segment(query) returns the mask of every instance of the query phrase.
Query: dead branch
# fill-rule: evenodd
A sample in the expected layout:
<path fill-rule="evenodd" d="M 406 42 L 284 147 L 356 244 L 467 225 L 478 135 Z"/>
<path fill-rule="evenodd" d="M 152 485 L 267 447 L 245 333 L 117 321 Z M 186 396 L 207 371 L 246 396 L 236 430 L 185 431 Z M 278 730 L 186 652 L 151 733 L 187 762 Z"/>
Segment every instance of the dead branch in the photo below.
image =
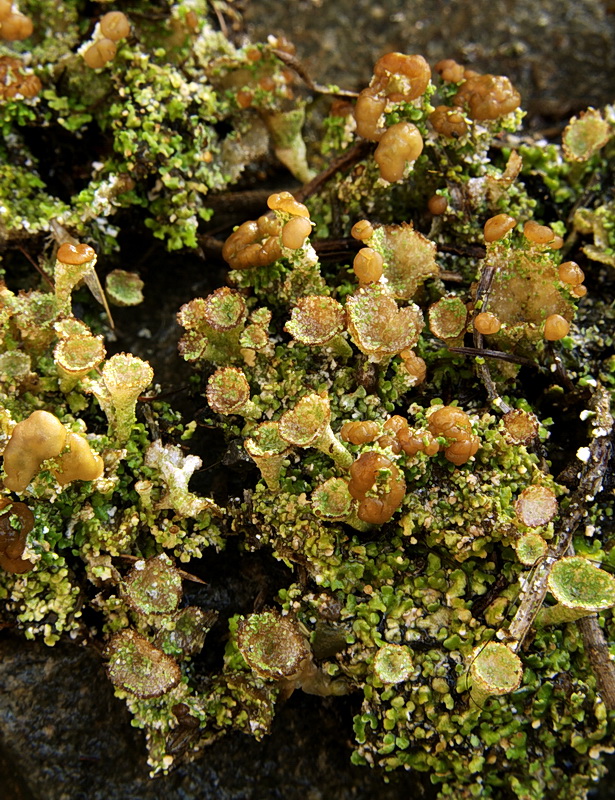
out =
<path fill-rule="evenodd" d="M 520 648 L 542 605 L 547 591 L 547 580 L 553 564 L 564 555 L 570 546 L 572 537 L 587 512 L 587 506 L 601 489 L 612 449 L 613 419 L 611 414 L 609 392 L 599 383 L 589 403 L 590 410 L 596 412 L 592 424 L 592 438 L 588 447 L 589 453 L 578 474 L 578 486 L 571 496 L 569 504 L 562 517 L 559 531 L 545 558 L 535 569 L 533 573 L 522 589 L 520 605 L 508 629 L 504 635 L 515 651 Z"/>

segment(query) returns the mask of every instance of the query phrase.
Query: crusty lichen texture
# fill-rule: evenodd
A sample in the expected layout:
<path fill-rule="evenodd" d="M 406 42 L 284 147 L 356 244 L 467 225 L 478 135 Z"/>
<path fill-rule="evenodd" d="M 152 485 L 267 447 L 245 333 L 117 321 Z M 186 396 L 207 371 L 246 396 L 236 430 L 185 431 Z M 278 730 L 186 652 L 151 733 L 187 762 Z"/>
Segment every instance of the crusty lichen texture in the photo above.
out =
<path fill-rule="evenodd" d="M 281 39 L 236 47 L 209 18 L 205 0 L 187 0 L 152 11 L 149 3 L 90 5 L 84 18 L 81 3 L 24 0 L 18 9 L 0 2 L 2 109 L 6 136 L 0 147 L 0 239 L 6 283 L 0 284 L 0 598 L 4 617 L 30 638 L 96 640 L 111 681 L 146 734 L 152 774 L 167 771 L 232 729 L 262 739 L 290 692 L 355 696 L 355 763 L 428 772 L 441 797 L 581 800 L 604 770 L 600 755 L 614 748 L 615 671 L 607 648 L 615 635 L 613 501 L 606 484 L 615 374 L 613 358 L 613 198 L 599 196 L 600 181 L 613 169 L 614 109 L 591 109 L 570 120 L 561 141 L 541 142 L 523 132 L 519 94 L 505 76 L 477 72 L 449 59 L 432 66 L 419 54 L 385 54 L 354 102 L 335 100 L 320 154 L 301 139 L 307 99 L 291 44 Z M 144 314 L 143 325 L 157 326 L 159 291 L 146 262 L 112 261 L 112 254 L 136 238 L 146 255 L 157 238 L 180 253 L 177 272 L 207 249 L 208 284 L 178 309 L 179 347 L 169 373 L 192 370 L 189 386 L 160 385 L 156 369 L 115 332 L 108 302 Z M 216 579 L 218 552 L 231 537 L 239 557 L 226 569 L 241 577 L 243 554 L 260 551 L 290 568 L 246 601 L 198 593 L 203 564 Z M 247 180 L 268 178 L 275 159 L 275 188 L 251 220 L 237 214 L 221 241 L 205 228 L 219 196 L 247 170 Z M 89 155 L 60 190 L 55 167 L 36 159 L 27 144 L 50 132 Z M 238 465 L 220 496 L 201 491 L 205 459 L 219 471 Z M 186 420 L 163 401 L 180 390 Z M 311 93 L 334 92 L 311 82 Z M 226 193 L 215 207 L 233 206 Z"/>
<path fill-rule="evenodd" d="M 275 44 L 237 48 L 211 23 L 207 0 L 184 0 L 152 13 L 150 4 L 141 0 L 121 11 L 104 6 L 91 18 L 83 17 L 82 3 L 72 0 L 59 4 L 50 0 L 26 0 L 19 5 L 30 16 L 14 15 L 0 23 L 0 63 L 3 115 L 13 134 L 3 141 L 0 196 L 3 208 L 0 231 L 6 240 L 16 242 L 36 232 L 52 233 L 54 222 L 69 227 L 72 233 L 94 242 L 106 252 L 115 248 L 116 215 L 119 210 L 145 207 L 144 224 L 171 249 L 196 246 L 199 222 L 212 216 L 206 197 L 235 181 L 254 160 L 263 157 L 289 135 L 291 104 L 290 74 L 274 54 Z M 68 198 L 59 195 L 26 145 L 23 134 L 33 126 L 59 128 L 72 144 L 72 152 L 84 153 L 81 179 Z M 82 142 L 93 126 L 100 129 L 105 144 L 90 153 Z M 302 145 L 300 117 L 296 135 L 286 143 L 285 154 L 289 161 Z M 8 38 L 9 25 L 27 19 L 30 27 Z"/>

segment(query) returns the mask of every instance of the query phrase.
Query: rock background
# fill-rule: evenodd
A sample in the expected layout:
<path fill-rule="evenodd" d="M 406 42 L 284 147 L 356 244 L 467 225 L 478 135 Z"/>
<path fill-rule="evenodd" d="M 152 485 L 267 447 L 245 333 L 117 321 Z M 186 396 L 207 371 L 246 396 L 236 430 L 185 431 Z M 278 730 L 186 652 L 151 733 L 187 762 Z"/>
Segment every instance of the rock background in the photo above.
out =
<path fill-rule="evenodd" d="M 294 0 L 282 3 L 277 0 L 252 0 L 246 8 L 245 19 L 248 34 L 255 40 L 265 38 L 269 34 L 283 34 L 297 45 L 297 53 L 313 77 L 323 83 L 336 83 L 345 88 L 362 89 L 370 77 L 372 64 L 383 54 L 393 50 L 424 55 L 431 65 L 443 58 L 453 58 L 477 70 L 508 75 L 521 94 L 523 107 L 534 118 L 559 118 L 594 105 L 613 102 L 615 83 L 615 7 L 609 0 L 437 0 L 388 0 L 374 3 L 369 0 Z"/>
<path fill-rule="evenodd" d="M 19 639 L 7 630 L 0 630 L 0 800 L 275 800 L 394 800 L 411 796 L 433 797 L 435 792 L 427 780 L 408 773 L 392 774 L 386 784 L 380 772 L 351 766 L 352 716 L 359 708 L 355 697 L 330 700 L 295 694 L 277 716 L 271 736 L 261 745 L 241 735 L 232 735 L 212 746 L 202 759 L 154 782 L 148 778 L 141 732 L 132 728 L 124 704 L 114 698 L 97 653 L 65 642 L 52 649 Z M 255 0 L 245 8 L 245 31 L 255 40 L 282 33 L 297 45 L 298 55 L 317 81 L 360 89 L 369 78 L 374 61 L 388 50 L 423 53 L 431 63 L 450 56 L 480 70 L 508 74 L 521 91 L 531 127 L 545 129 L 588 105 L 612 101 L 615 78 L 615 8 L 597 0 L 421 0 L 390 0 L 375 4 L 360 0 Z M 142 319 L 133 311 L 118 345 L 148 358 L 148 350 L 173 355 L 175 309 L 199 291 L 196 264 L 187 283 L 155 307 L 157 321 L 150 339 L 132 340 L 131 333 L 146 325 L 152 328 L 152 307 L 142 306 Z M 204 606 L 248 611 L 256 592 L 254 570 L 279 569 L 254 557 L 247 579 L 233 586 L 228 555 L 209 564 L 216 581 L 210 582 L 200 599 Z M 606 778 L 594 798 L 615 798 L 614 782 Z M 275 579 L 269 593 L 275 594 Z"/>

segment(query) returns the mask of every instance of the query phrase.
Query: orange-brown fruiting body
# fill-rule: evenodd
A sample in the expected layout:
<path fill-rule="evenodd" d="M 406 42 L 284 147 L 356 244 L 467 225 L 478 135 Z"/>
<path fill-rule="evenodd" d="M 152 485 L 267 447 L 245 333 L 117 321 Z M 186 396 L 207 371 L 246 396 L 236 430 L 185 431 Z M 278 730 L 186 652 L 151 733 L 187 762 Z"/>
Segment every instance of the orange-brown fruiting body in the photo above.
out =
<path fill-rule="evenodd" d="M 501 326 L 500 320 L 493 314 L 489 312 L 481 312 L 475 317 L 473 322 L 474 328 L 477 332 L 483 335 L 491 335 L 496 333 L 500 330 Z"/>
<path fill-rule="evenodd" d="M 502 213 L 489 218 L 484 225 L 484 237 L 486 242 L 490 243 L 501 239 L 511 230 L 516 226 L 516 219 L 506 213 Z"/>
<path fill-rule="evenodd" d="M 557 341 L 565 337 L 569 333 L 570 325 L 568 321 L 562 316 L 558 314 L 551 314 L 546 319 L 544 325 L 544 338 L 549 341 Z"/>

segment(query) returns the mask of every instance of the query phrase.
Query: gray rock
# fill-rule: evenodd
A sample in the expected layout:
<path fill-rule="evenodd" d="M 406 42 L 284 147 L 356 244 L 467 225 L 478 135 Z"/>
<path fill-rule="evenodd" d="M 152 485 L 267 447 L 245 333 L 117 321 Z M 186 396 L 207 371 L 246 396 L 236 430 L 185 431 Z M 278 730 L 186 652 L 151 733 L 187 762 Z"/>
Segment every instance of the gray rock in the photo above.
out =
<path fill-rule="evenodd" d="M 607 4 L 598 0 L 539 0 L 516 0 L 510 3 L 499 0 L 388 0 L 384 3 L 365 0 L 298 0 L 282 3 L 277 0 L 257 0 L 249 4 L 246 13 L 247 29 L 252 39 L 262 40 L 269 34 L 283 34 L 296 44 L 298 57 L 304 61 L 314 79 L 352 89 L 361 88 L 368 82 L 373 64 L 383 53 L 394 51 L 423 54 L 432 65 L 442 58 L 453 58 L 477 70 L 507 75 L 521 92 L 523 107 L 533 116 L 558 118 L 587 107 L 612 102 L 615 85 L 615 15 L 607 13 Z"/>
<path fill-rule="evenodd" d="M 0 641 L 0 800 L 200 800 L 366 800 L 373 797 L 389 800 L 422 792 L 416 777 L 405 772 L 395 776 L 390 784 L 383 784 L 382 773 L 350 765 L 352 704 L 319 700 L 297 693 L 276 718 L 272 735 L 260 744 L 245 735 L 233 734 L 214 744 L 200 761 L 181 767 L 165 778 L 149 779 L 142 733 L 130 727 L 130 717 L 122 701 L 115 699 L 101 662 L 93 651 L 69 644 L 59 644 L 53 648 L 4 634 Z"/>

